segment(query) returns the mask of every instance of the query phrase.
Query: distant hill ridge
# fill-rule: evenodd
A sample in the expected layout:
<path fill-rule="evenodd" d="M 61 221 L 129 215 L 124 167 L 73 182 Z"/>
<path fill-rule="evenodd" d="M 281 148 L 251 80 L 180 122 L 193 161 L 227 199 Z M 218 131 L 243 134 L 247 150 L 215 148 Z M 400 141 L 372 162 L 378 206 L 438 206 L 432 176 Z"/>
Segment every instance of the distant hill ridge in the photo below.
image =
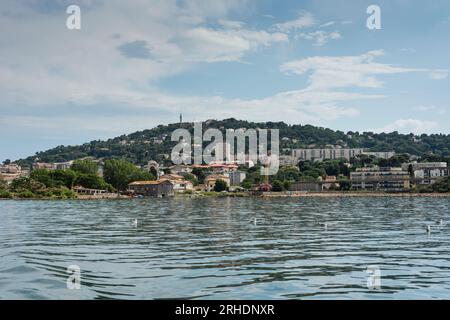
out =
<path fill-rule="evenodd" d="M 407 153 L 418 156 L 429 153 L 433 153 L 442 156 L 450 156 L 450 135 L 442 134 L 420 135 L 392 133 L 350 132 L 335 131 L 330 129 L 308 125 L 289 125 L 283 122 L 268 122 L 256 123 L 231 118 L 223 120 L 210 120 L 203 122 L 203 132 L 209 128 L 216 128 L 222 130 L 225 134 L 225 129 L 236 129 L 243 128 L 280 129 L 280 149 L 298 148 L 317 147 L 324 147 L 328 145 L 338 145 L 351 148 L 366 148 L 372 151 L 394 151 L 398 153 Z M 140 131 L 103 141 L 97 140 L 77 146 L 61 146 L 37 153 L 33 156 L 15 161 L 21 165 L 29 166 L 38 159 L 43 162 L 62 162 L 86 157 L 103 158 L 122 158 L 139 165 L 146 164 L 149 160 L 164 161 L 166 155 L 171 153 L 171 149 L 176 143 L 169 140 L 173 131 L 179 128 L 185 128 L 193 133 L 193 123 L 174 123 L 167 125 L 160 125 L 152 129 Z"/>

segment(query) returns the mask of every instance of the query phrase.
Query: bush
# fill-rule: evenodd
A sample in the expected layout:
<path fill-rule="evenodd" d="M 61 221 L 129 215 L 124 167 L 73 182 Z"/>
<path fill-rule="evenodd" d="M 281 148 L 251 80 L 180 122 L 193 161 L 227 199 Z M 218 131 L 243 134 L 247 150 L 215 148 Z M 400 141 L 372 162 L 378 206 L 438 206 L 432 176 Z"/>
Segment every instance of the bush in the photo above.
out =
<path fill-rule="evenodd" d="M 283 183 L 281 181 L 277 180 L 275 180 L 274 182 L 273 180 L 272 187 L 272 191 L 277 192 L 279 192 L 283 191 Z"/>
<path fill-rule="evenodd" d="M 217 192 L 221 192 L 226 190 L 227 188 L 227 184 L 224 180 L 220 179 L 217 179 L 214 187 L 214 191 Z"/>
<path fill-rule="evenodd" d="M 12 194 L 8 191 L 3 189 L 0 189 L 0 199 L 9 199 L 13 198 Z"/>
<path fill-rule="evenodd" d="M 97 175 L 98 171 L 98 164 L 95 162 L 91 160 L 75 160 L 71 166 L 71 169 L 76 172 L 82 174 L 93 175 Z"/>
<path fill-rule="evenodd" d="M 249 181 L 244 181 L 241 186 L 245 189 L 247 190 L 251 188 L 252 187 L 252 183 Z"/>
<path fill-rule="evenodd" d="M 19 198 L 28 199 L 34 198 L 36 197 L 34 193 L 29 190 L 26 190 L 21 192 L 17 195 Z"/>

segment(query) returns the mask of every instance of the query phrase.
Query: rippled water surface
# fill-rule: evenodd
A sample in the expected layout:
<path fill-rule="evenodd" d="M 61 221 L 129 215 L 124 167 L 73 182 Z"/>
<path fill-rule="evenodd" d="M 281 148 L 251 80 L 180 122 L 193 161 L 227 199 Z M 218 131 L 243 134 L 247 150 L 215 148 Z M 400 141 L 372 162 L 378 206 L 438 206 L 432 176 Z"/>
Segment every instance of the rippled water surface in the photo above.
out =
<path fill-rule="evenodd" d="M 450 200 L 446 198 L 302 198 L 276 199 L 230 198 L 207 198 L 203 199 L 155 199 L 108 201 L 0 201 L 0 298 L 37 299 L 102 299 L 109 298 L 132 299 L 180 298 L 204 299 L 347 299 L 351 298 L 372 299 L 417 299 L 450 298 Z M 81 290 L 68 290 L 66 286 L 68 265 L 78 265 L 81 269 Z M 367 268 L 372 265 L 379 266 L 381 273 L 381 289 L 367 288 Z M 425 229 L 426 223 L 436 225 L 428 235 Z M 438 227 L 436 221 L 444 218 L 444 227 Z M 135 217 L 138 221 L 137 228 L 131 224 Z M 326 229 L 321 223 L 329 223 Z"/>

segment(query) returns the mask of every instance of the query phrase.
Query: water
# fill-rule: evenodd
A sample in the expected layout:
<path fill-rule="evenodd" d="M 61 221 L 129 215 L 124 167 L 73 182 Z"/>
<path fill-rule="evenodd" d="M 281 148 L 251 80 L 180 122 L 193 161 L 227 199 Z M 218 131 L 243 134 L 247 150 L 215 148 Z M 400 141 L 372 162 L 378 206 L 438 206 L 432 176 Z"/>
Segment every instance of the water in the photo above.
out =
<path fill-rule="evenodd" d="M 208 198 L 204 199 L 154 199 L 107 201 L 0 201 L 0 299 L 146 299 L 169 298 L 211 299 L 349 299 L 423 299 L 450 298 L 450 232 L 449 198 L 300 198 L 280 199 L 228 198 Z M 66 286 L 68 265 L 78 265 L 81 270 L 81 290 L 69 290 Z M 381 289 L 370 289 L 367 285 L 369 265 L 379 266 L 381 274 Z M 449 223 L 441 228 L 434 228 L 432 234 L 427 234 L 424 224 L 434 224 L 442 218 Z M 327 229 L 317 222 L 329 222 Z M 139 221 L 136 228 L 132 223 L 135 218 Z"/>

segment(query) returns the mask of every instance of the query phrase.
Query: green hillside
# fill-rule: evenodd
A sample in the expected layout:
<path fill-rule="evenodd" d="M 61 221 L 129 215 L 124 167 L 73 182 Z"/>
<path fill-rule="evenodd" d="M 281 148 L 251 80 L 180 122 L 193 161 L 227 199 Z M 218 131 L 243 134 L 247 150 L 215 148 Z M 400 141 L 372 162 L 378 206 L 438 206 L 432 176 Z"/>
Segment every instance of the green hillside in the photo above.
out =
<path fill-rule="evenodd" d="M 416 136 L 412 134 L 386 133 L 377 134 L 369 132 L 345 132 L 307 125 L 290 125 L 280 122 L 255 123 L 233 119 L 226 119 L 221 121 L 211 120 L 203 123 L 203 132 L 209 128 L 217 128 L 225 132 L 225 129 L 256 128 L 270 129 L 275 128 L 280 130 L 280 138 L 290 138 L 281 140 L 279 149 L 310 147 L 323 147 L 327 145 L 339 145 L 354 148 L 366 148 L 372 151 L 395 151 L 399 153 L 407 153 L 420 156 L 434 154 L 438 157 L 450 157 L 450 135 L 438 134 Z M 152 129 L 136 132 L 128 135 L 124 135 L 104 141 L 97 140 L 77 146 L 61 146 L 45 151 L 38 152 L 33 156 L 15 162 L 25 166 L 31 165 L 37 158 L 43 162 L 62 162 L 86 157 L 105 158 L 122 158 L 142 166 L 150 160 L 163 161 L 164 155 L 170 154 L 171 150 L 175 143 L 169 140 L 174 129 L 183 128 L 193 132 L 193 123 L 176 124 L 160 125 Z"/>

